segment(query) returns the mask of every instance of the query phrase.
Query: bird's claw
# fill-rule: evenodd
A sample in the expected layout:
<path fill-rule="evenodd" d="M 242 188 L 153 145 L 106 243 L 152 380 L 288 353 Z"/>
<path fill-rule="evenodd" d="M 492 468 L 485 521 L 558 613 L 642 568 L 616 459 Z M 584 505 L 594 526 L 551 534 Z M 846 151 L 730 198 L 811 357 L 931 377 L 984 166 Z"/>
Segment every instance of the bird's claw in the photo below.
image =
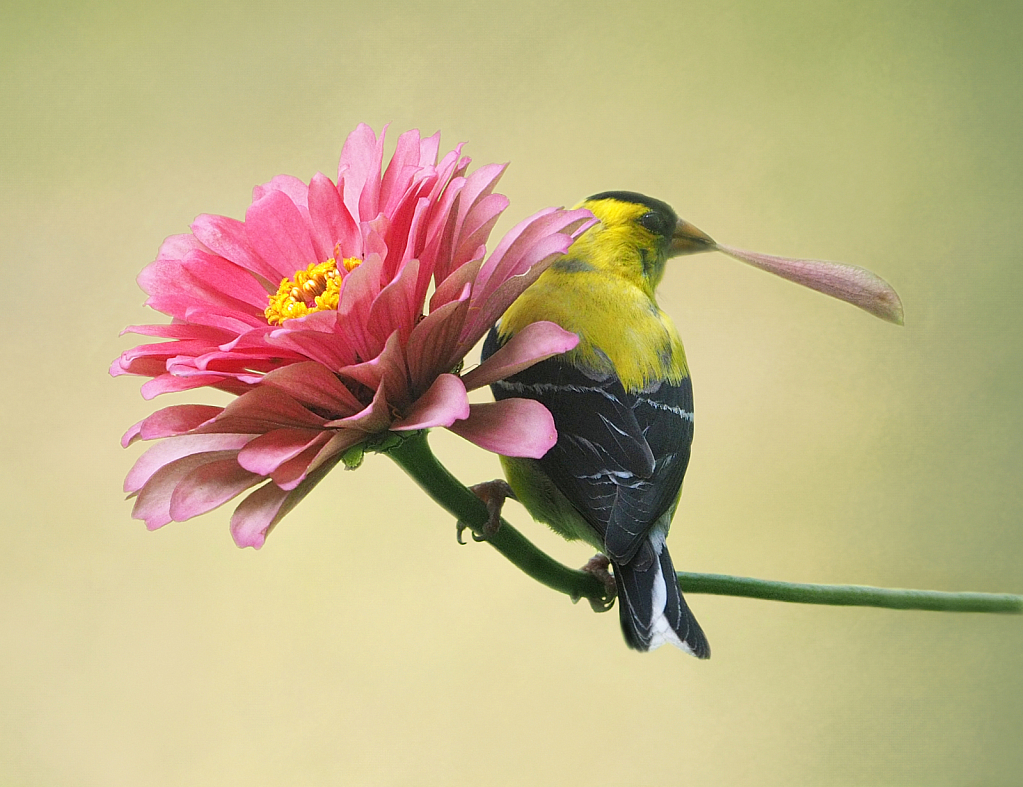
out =
<path fill-rule="evenodd" d="M 461 520 L 456 521 L 456 539 L 459 544 L 463 545 L 466 543 L 463 539 L 463 532 L 469 529 L 472 540 L 476 542 L 486 541 L 487 537 L 484 535 L 479 535 L 467 524 Z"/>
<path fill-rule="evenodd" d="M 502 479 L 496 479 L 491 481 L 479 483 L 468 488 L 486 505 L 488 513 L 488 519 L 482 528 L 482 532 L 478 533 L 467 524 L 460 519 L 456 524 L 456 540 L 461 544 L 465 543 L 462 537 L 464 530 L 470 529 L 473 540 L 477 542 L 490 540 L 499 530 L 501 526 L 501 512 L 506 498 L 517 499 L 513 491 L 506 481 Z"/>
<path fill-rule="evenodd" d="M 591 606 L 595 612 L 605 612 L 611 608 L 617 595 L 617 585 L 614 577 L 608 570 L 610 563 L 609 558 L 602 554 L 595 554 L 580 570 L 590 574 L 600 581 L 604 588 L 604 595 L 599 598 L 588 597 Z"/>

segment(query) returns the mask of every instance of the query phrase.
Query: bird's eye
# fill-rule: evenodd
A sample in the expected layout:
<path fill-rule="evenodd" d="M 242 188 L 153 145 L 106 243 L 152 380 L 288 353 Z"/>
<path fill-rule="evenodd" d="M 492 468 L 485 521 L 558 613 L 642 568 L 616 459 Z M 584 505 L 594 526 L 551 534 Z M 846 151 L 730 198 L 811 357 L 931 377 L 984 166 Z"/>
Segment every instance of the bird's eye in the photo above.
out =
<path fill-rule="evenodd" d="M 640 222 L 644 228 L 657 235 L 666 235 L 668 230 L 666 223 L 665 217 L 659 213 L 651 211 L 640 217 Z"/>

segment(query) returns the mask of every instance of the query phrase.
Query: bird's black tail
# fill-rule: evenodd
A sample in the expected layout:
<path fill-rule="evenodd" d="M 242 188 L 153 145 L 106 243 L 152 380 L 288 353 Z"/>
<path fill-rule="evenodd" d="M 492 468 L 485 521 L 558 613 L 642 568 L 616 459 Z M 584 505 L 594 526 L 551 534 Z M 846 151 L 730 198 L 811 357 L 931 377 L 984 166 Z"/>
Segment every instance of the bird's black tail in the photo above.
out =
<path fill-rule="evenodd" d="M 643 545 L 632 560 L 625 564 L 613 563 L 618 592 L 621 625 L 626 642 L 631 648 L 641 651 L 648 651 L 668 642 L 702 659 L 710 658 L 710 647 L 706 637 L 679 590 L 674 568 L 662 536 L 652 536 Z"/>

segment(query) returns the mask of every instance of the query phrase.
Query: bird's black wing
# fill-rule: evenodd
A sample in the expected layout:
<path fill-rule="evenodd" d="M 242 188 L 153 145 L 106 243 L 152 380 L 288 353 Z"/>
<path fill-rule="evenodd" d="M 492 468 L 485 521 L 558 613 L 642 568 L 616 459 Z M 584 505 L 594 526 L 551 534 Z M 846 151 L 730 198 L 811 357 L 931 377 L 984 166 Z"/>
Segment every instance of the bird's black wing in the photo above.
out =
<path fill-rule="evenodd" d="M 495 398 L 523 397 L 538 400 L 552 412 L 558 434 L 557 444 L 538 462 L 546 475 L 599 534 L 611 559 L 617 562 L 630 562 L 656 522 L 675 505 L 689 458 L 692 435 L 692 390 L 688 377 L 676 385 L 661 381 L 638 393 L 627 393 L 616 376 L 585 371 L 564 362 L 557 355 L 492 386 Z M 491 331 L 484 348 L 484 359 L 500 346 L 496 330 Z"/>

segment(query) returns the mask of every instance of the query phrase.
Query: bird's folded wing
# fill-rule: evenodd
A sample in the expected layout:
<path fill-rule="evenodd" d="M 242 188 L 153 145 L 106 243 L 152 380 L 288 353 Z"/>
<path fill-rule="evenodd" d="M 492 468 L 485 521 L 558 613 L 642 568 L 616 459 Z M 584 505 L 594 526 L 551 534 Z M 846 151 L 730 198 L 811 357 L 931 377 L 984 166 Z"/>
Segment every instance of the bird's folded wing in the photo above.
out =
<path fill-rule="evenodd" d="M 496 398 L 523 397 L 538 400 L 552 412 L 558 433 L 558 443 L 538 462 L 545 473 L 601 537 L 611 560 L 629 562 L 660 518 L 674 509 L 687 465 L 692 434 L 692 393 L 688 377 L 678 385 L 658 382 L 637 393 L 627 393 L 616 376 L 585 371 L 554 356 L 492 386 Z M 484 351 L 485 356 L 497 349 L 496 331 L 491 333 Z"/>

